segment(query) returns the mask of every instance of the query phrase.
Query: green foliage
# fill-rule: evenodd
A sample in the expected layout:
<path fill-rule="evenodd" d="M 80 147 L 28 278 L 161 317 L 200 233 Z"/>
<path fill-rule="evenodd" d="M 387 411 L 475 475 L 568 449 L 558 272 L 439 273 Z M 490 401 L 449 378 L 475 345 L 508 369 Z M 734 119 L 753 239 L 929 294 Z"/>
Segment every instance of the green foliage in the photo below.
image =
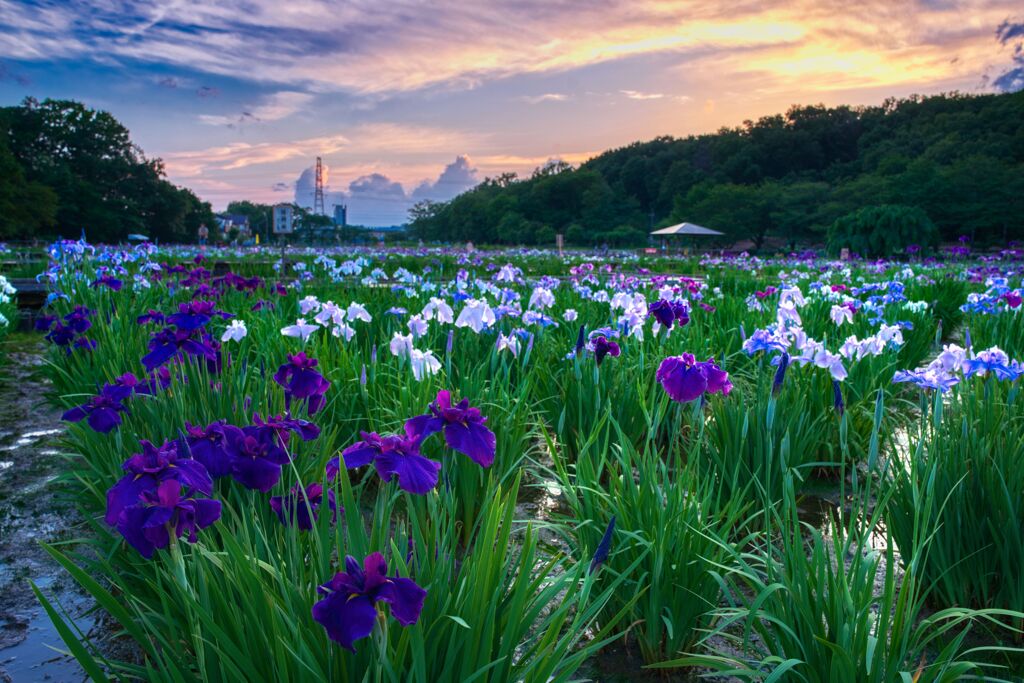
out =
<path fill-rule="evenodd" d="M 889 483 L 893 489 L 887 521 L 907 566 L 913 568 L 933 588 L 932 599 L 939 606 L 999 608 L 1024 612 L 1024 583 L 1020 579 L 1020 569 L 1024 564 L 1024 444 L 1024 417 L 1020 414 L 1017 387 L 1008 390 L 993 378 L 971 380 L 954 388 L 952 398 L 936 396 L 929 418 L 927 399 L 923 399 L 922 410 L 925 416 L 907 460 L 892 463 Z M 919 545 L 922 537 L 930 538 L 926 549 Z"/>
<path fill-rule="evenodd" d="M 163 163 L 158 159 L 147 159 L 131 141 L 128 130 L 110 114 L 70 100 L 46 100 L 41 103 L 29 97 L 19 106 L 0 108 L 0 237 L 33 238 L 53 230 L 64 237 L 78 237 L 84 228 L 91 240 L 117 242 L 131 233 L 143 233 L 153 239 L 165 241 L 192 241 L 200 224 L 214 225 L 209 204 L 200 201 L 190 190 L 178 187 L 165 180 Z"/>
<path fill-rule="evenodd" d="M 828 249 L 835 256 L 844 248 L 863 257 L 887 258 L 903 254 L 908 246 L 915 245 L 924 248 L 934 248 L 938 242 L 938 233 L 934 225 L 925 212 L 919 208 L 899 205 L 880 205 L 863 207 L 836 220 L 828 230 Z"/>
<path fill-rule="evenodd" d="M 643 244 L 638 234 L 647 232 L 653 216 L 655 224 L 683 221 L 698 222 L 727 233 L 730 241 L 752 241 L 757 247 L 820 241 L 834 220 L 866 205 L 901 204 L 922 209 L 934 223 L 943 240 L 951 240 L 966 232 L 977 242 L 998 243 L 1024 238 L 1024 225 L 1017 219 L 1024 211 L 1024 93 L 972 96 L 957 94 L 890 100 L 877 107 L 794 106 L 783 115 L 768 116 L 711 134 L 681 138 L 663 137 L 610 150 L 573 169 L 563 164 L 549 164 L 524 180 L 508 174 L 488 181 L 446 203 L 418 207 L 409 218 L 421 239 L 502 244 L 540 244 L 529 225 L 547 225 L 574 245 Z M 622 240 L 612 236 L 621 225 L 631 226 L 637 239 Z"/>
<path fill-rule="evenodd" d="M 549 440 L 555 468 L 547 473 L 565 493 L 569 513 L 554 528 L 567 536 L 566 541 L 581 551 L 584 562 L 595 553 L 610 519 L 616 518 L 614 549 L 604 563 L 596 586 L 601 587 L 625 579 L 623 587 L 609 602 L 610 615 L 627 608 L 626 622 L 635 625 L 631 638 L 636 642 L 646 663 L 661 661 L 693 646 L 711 624 L 722 593 L 714 572 L 732 555 L 727 539 L 746 511 L 741 499 L 724 495 L 696 467 L 684 465 L 680 451 L 663 458 L 652 438 L 638 451 L 615 422 L 598 425 L 574 464 Z M 659 411 L 647 419 L 657 420 L 665 416 Z M 646 432 L 652 435 L 658 431 L 653 425 Z"/>

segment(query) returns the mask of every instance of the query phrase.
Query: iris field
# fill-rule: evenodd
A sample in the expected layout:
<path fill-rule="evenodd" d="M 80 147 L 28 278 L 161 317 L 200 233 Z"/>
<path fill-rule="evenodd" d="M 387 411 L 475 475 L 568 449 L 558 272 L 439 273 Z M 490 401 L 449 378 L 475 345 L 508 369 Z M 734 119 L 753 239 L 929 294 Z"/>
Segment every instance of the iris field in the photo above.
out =
<path fill-rule="evenodd" d="M 1022 680 L 1024 670 L 1024 412 L 1018 397 L 1024 357 L 1020 260 L 1010 251 L 995 257 L 879 262 L 740 257 L 679 260 L 524 251 L 382 250 L 250 252 L 104 248 L 64 241 L 49 248 L 51 297 L 35 324 L 51 343 L 48 370 L 68 424 L 66 485 L 90 525 L 48 551 L 96 601 L 132 654 L 114 659 L 104 641 L 86 634 L 37 588 L 71 652 L 94 680 L 215 681 L 530 681 L 608 680 L 694 676 L 806 682 Z"/>

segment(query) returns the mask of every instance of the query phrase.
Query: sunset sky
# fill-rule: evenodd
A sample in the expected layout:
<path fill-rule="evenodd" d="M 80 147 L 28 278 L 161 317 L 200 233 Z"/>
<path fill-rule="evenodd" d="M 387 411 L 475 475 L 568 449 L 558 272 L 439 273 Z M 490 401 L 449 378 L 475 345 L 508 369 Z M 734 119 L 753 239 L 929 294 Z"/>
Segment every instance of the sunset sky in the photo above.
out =
<path fill-rule="evenodd" d="M 189 187 L 220 210 L 232 199 L 311 202 L 311 168 L 318 154 L 328 167 L 329 203 L 347 201 L 351 223 L 375 225 L 403 222 L 409 204 L 419 198 L 447 199 L 486 176 L 510 170 L 525 174 L 552 157 L 576 163 L 603 150 L 653 136 L 708 132 L 800 104 L 877 104 L 887 97 L 948 91 L 991 92 L 1024 86 L 1024 12 L 1020 0 L 845 2 L 621 2 L 538 0 L 511 2 L 424 2 L 275 0 L 25 1 L 0 0 L 0 104 L 15 104 L 26 96 L 78 99 L 118 116 L 148 156 L 164 158 L 170 180 Z"/>

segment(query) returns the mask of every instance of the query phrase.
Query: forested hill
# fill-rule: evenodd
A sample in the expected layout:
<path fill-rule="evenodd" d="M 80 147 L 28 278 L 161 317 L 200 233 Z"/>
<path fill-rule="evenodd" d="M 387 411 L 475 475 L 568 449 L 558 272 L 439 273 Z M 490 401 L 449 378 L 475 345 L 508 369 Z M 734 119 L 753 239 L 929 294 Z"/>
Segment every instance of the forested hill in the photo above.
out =
<path fill-rule="evenodd" d="M 568 243 L 624 245 L 645 243 L 651 222 L 656 228 L 686 220 L 726 232 L 730 242 L 822 243 L 829 227 L 839 218 L 863 208 L 884 205 L 920 208 L 948 241 L 964 233 L 983 243 L 1024 238 L 1024 91 L 1012 94 L 971 96 L 959 94 L 891 100 L 874 107 L 795 106 L 783 115 L 769 116 L 710 134 L 682 138 L 662 137 L 605 152 L 574 169 L 564 164 L 549 164 L 524 180 L 508 174 L 489 180 L 445 204 L 418 204 L 412 214 L 414 230 L 425 240 L 518 244 L 552 244 L 556 233 L 565 233 Z"/>
<path fill-rule="evenodd" d="M 117 242 L 136 232 L 163 241 L 193 241 L 200 224 L 214 225 L 210 205 L 198 199 L 193 192 L 166 181 L 161 160 L 147 158 L 131 140 L 128 129 L 108 112 L 94 110 L 76 101 L 47 99 L 41 103 L 28 97 L 20 106 L 0 107 L 0 239 L 48 238 L 57 235 L 76 238 L 84 231 L 91 241 Z"/>

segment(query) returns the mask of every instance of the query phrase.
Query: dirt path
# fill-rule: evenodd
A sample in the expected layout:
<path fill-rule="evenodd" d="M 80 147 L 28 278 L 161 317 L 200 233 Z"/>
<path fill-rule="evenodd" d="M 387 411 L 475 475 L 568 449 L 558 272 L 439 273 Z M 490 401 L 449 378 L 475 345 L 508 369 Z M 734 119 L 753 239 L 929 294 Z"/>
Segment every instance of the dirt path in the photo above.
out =
<path fill-rule="evenodd" d="M 50 599 L 56 599 L 85 632 L 92 628 L 92 618 L 86 613 L 91 603 L 75 589 L 72 582 L 39 546 L 39 541 L 57 541 L 72 535 L 78 517 L 65 501 L 60 501 L 51 480 L 66 466 L 58 444 L 63 432 L 59 411 L 43 403 L 49 384 L 42 371 L 44 349 L 41 343 L 30 337 L 5 344 L 6 364 L 0 368 L 0 682 L 29 683 L 36 681 L 77 682 L 86 678 L 74 659 L 57 653 L 53 648 L 66 649 L 45 612 L 36 600 L 29 585 L 32 580 Z"/>

